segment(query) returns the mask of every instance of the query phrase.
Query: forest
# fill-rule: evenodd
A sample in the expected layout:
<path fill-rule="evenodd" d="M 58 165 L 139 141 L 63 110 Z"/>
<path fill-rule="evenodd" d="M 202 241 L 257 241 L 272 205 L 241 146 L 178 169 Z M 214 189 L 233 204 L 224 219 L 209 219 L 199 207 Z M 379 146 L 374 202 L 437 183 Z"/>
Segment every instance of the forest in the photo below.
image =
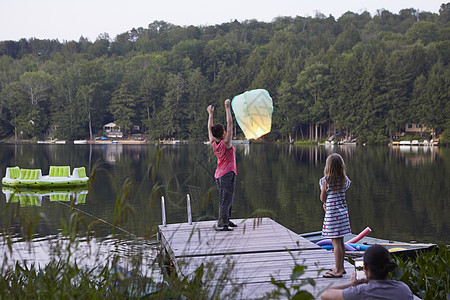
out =
<path fill-rule="evenodd" d="M 17 139 L 44 139 L 50 137 L 67 140 L 92 138 L 102 135 L 103 124 L 114 122 L 128 133 L 137 128 L 152 139 L 178 139 L 196 142 L 207 139 L 207 105 L 216 105 L 215 121 L 225 122 L 223 101 L 251 89 L 266 89 L 273 98 L 274 108 L 272 130 L 264 139 L 269 141 L 320 140 L 337 134 L 357 139 L 358 143 L 381 144 L 396 138 L 404 131 L 407 123 L 421 124 L 428 130 L 423 137 L 428 138 L 432 130 L 442 142 L 450 143 L 450 3 L 440 5 L 439 14 L 407 8 L 395 13 L 380 9 L 376 14 L 347 12 L 337 19 L 318 13 L 313 17 L 279 17 L 270 22 L 251 20 L 241 22 L 235 21 L 212 26 L 179 26 L 162 21 L 154 21 L 145 28 L 134 28 L 113 38 L 106 33 L 102 34 L 93 42 L 83 37 L 76 41 L 27 39 L 0 42 L 0 138 L 13 137 Z M 237 127 L 236 138 L 243 138 L 242 132 Z"/>

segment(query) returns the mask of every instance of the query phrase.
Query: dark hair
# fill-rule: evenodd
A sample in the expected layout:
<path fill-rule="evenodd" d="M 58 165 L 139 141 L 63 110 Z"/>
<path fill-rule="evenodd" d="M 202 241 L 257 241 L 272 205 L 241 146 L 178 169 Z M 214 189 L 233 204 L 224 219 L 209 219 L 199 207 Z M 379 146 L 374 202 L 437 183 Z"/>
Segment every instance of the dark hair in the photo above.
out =
<path fill-rule="evenodd" d="M 223 138 L 223 134 L 225 130 L 223 125 L 219 123 L 216 124 L 215 124 L 211 127 L 211 131 L 213 136 L 218 139 L 222 139 Z"/>
<path fill-rule="evenodd" d="M 388 250 L 382 246 L 378 245 L 373 245 L 366 250 L 363 258 L 364 262 L 369 270 L 371 275 L 369 279 L 380 280 L 387 279 L 388 273 L 392 271 L 396 268 L 396 264 L 392 260 L 391 256 Z"/>

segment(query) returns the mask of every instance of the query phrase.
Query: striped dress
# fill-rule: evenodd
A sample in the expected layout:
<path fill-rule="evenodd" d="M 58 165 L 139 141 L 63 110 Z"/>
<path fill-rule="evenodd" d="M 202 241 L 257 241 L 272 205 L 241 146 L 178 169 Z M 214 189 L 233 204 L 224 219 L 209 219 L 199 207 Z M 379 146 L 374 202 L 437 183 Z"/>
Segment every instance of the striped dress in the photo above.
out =
<path fill-rule="evenodd" d="M 345 192 L 349 187 L 351 182 L 346 176 L 346 180 L 345 187 L 340 191 L 339 185 L 330 187 L 329 181 L 327 178 L 327 191 L 326 208 L 325 215 L 323 223 L 322 236 L 330 238 L 337 238 L 342 237 L 347 234 L 351 233 L 347 204 L 346 205 Z M 319 180 L 320 187 L 322 187 L 322 181 L 326 178 L 324 177 Z"/>

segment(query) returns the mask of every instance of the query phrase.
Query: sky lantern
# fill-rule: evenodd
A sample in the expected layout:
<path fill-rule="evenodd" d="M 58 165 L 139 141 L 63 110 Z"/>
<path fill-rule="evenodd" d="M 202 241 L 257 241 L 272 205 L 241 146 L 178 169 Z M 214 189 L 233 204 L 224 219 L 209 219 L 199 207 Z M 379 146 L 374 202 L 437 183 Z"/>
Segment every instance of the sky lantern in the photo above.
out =
<path fill-rule="evenodd" d="M 247 91 L 242 94 L 235 96 L 232 101 L 231 104 L 233 110 L 237 121 L 244 134 L 247 139 L 256 139 L 270 132 L 271 128 L 273 108 L 273 102 L 268 92 L 264 89 L 254 89 L 256 90 Z"/>

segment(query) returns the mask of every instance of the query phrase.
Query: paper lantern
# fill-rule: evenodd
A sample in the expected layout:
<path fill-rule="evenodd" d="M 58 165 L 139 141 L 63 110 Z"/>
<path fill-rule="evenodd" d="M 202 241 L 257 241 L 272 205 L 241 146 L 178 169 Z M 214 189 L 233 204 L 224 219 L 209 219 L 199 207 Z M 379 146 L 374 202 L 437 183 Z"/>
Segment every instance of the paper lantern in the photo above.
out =
<path fill-rule="evenodd" d="M 232 99 L 231 105 L 235 115 L 235 117 L 240 127 L 244 133 L 247 139 L 256 139 L 270 132 L 271 128 L 273 108 L 273 102 L 267 90 L 262 89 L 255 89 L 236 96 Z"/>

